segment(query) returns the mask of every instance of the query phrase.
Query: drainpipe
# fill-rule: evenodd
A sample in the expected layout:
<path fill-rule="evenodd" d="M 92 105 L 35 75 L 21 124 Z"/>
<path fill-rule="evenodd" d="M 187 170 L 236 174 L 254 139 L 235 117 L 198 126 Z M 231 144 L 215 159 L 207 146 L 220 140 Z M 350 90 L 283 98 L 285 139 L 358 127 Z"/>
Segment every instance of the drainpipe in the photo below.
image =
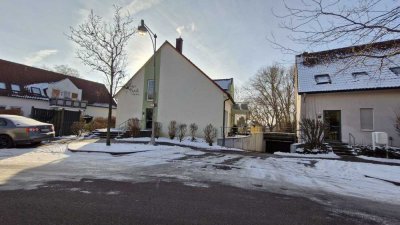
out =
<path fill-rule="evenodd" d="M 223 103 L 223 121 L 222 134 L 223 138 L 222 142 L 222 146 L 225 146 L 225 119 L 226 121 L 225 114 L 225 102 L 229 100 L 229 98 L 227 99 L 225 99 Z"/>

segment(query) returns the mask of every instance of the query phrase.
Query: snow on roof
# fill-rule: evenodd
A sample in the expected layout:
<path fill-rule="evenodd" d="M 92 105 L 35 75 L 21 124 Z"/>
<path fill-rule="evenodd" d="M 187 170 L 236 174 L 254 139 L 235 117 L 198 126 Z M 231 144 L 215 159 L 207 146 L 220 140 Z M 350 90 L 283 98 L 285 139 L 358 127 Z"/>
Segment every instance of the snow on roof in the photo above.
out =
<path fill-rule="evenodd" d="M 298 73 L 298 93 L 326 92 L 345 91 L 356 90 L 375 89 L 400 88 L 400 75 L 395 74 L 392 69 L 400 66 L 400 55 L 393 56 L 388 59 L 384 59 L 381 65 L 381 59 L 377 58 L 357 58 L 347 57 L 338 58 L 333 56 L 331 60 L 326 60 L 313 63 L 307 63 L 308 57 L 312 54 L 306 53 L 296 57 L 296 61 Z M 318 82 L 318 75 L 324 75 L 329 74 L 330 82 Z"/>
<path fill-rule="evenodd" d="M 228 78 L 230 79 L 215 79 L 214 82 L 218 84 L 221 88 L 225 90 L 229 90 L 229 87 L 232 82 L 232 78 Z"/>

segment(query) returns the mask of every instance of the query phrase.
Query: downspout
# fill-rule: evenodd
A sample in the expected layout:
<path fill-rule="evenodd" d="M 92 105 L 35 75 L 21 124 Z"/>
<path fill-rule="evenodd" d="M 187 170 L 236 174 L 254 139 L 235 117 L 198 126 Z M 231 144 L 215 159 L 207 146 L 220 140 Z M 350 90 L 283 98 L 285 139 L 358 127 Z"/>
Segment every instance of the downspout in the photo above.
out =
<path fill-rule="evenodd" d="M 228 98 L 224 100 L 223 105 L 223 119 L 222 134 L 223 137 L 222 142 L 222 146 L 225 146 L 225 119 L 226 121 L 225 114 L 225 102 L 229 100 L 229 98 Z"/>

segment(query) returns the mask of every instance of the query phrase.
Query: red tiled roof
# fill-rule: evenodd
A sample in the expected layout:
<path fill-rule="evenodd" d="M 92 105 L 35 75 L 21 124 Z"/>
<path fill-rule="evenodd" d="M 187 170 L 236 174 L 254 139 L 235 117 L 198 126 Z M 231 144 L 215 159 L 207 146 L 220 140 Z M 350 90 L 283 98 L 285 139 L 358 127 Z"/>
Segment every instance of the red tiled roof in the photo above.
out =
<path fill-rule="evenodd" d="M 67 78 L 73 82 L 76 86 L 78 88 L 82 90 L 82 100 L 88 101 L 88 105 L 99 103 L 104 104 L 108 103 L 110 95 L 105 85 L 103 84 L 87 80 L 66 75 L 58 73 L 24 65 L 0 59 L 0 82 L 6 83 L 7 89 L 11 90 L 11 84 L 18 84 L 22 88 L 27 85 L 31 84 L 40 83 L 47 83 L 56 82 Z M 114 101 L 114 107 L 116 104 Z"/>

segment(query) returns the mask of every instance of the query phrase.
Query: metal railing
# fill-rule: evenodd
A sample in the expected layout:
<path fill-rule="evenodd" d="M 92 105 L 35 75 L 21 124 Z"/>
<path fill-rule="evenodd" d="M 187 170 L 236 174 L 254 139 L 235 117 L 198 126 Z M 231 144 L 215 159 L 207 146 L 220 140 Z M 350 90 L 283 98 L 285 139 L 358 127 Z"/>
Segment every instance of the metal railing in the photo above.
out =
<path fill-rule="evenodd" d="M 354 135 L 353 136 L 350 132 L 349 134 L 349 138 L 348 142 L 350 143 L 347 143 L 351 146 L 353 146 L 357 143 L 356 142 Z"/>
<path fill-rule="evenodd" d="M 49 105 L 52 106 L 60 106 L 64 107 L 79 108 L 86 108 L 88 102 L 86 101 L 81 101 L 69 99 L 51 98 L 49 100 Z"/>

